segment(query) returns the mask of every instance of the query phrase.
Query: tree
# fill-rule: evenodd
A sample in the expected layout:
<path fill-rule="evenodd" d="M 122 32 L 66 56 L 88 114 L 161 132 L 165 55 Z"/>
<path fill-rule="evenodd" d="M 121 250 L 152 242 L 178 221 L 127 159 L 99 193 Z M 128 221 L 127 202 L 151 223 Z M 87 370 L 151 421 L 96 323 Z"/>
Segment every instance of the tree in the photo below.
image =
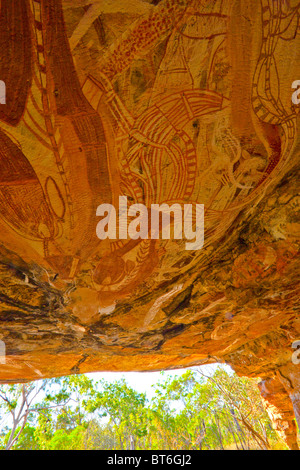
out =
<path fill-rule="evenodd" d="M 86 409 L 90 412 L 98 412 L 99 417 L 103 418 L 108 417 L 113 426 L 118 442 L 119 449 L 130 449 L 133 445 L 132 440 L 133 438 L 135 448 L 139 448 L 141 442 L 141 438 L 147 434 L 147 425 L 146 394 L 136 392 L 133 388 L 129 387 L 124 379 L 113 383 L 109 383 L 102 380 L 98 383 L 103 390 L 97 392 L 94 398 L 89 400 L 85 403 Z"/>
<path fill-rule="evenodd" d="M 256 443 L 259 448 L 267 450 L 271 448 L 266 431 L 266 425 L 269 420 L 263 407 L 262 402 L 256 383 L 245 377 L 240 378 L 235 374 L 229 374 L 224 368 L 218 367 L 213 375 L 205 375 L 202 370 L 198 368 L 197 372 L 201 377 L 205 377 L 217 394 L 221 403 L 223 414 L 227 415 L 226 420 L 228 422 L 229 414 L 231 415 L 243 449 L 250 446 L 246 442 L 246 434 L 250 435 L 252 440 Z"/>
<path fill-rule="evenodd" d="M 137 449 L 165 450 L 248 449 L 263 449 L 278 445 L 277 437 L 271 428 L 271 422 L 263 407 L 255 381 L 245 378 L 241 378 L 220 366 L 216 370 L 200 369 L 188 370 L 180 376 L 165 378 L 154 386 L 154 397 L 149 401 L 144 393 L 139 393 L 127 384 L 125 379 L 113 382 L 102 380 L 97 382 L 84 375 L 76 375 L 21 385 L 8 385 L 0 387 L 0 407 L 2 423 L 6 424 L 1 436 L 2 447 L 9 449 L 43 449 L 55 450 L 96 449 L 100 450 Z"/>
<path fill-rule="evenodd" d="M 36 416 L 38 425 L 34 431 L 34 437 L 43 445 L 47 436 L 49 437 L 50 424 L 56 415 L 56 429 L 73 429 L 82 423 L 83 416 L 82 401 L 86 395 L 92 396 L 94 391 L 93 386 L 93 382 L 85 376 L 76 376 L 38 381 L 26 384 L 4 385 L 0 387 L 0 409 L 5 419 L 9 414 L 12 425 L 5 442 L 5 449 L 9 450 L 13 448 L 20 437 L 27 423 L 34 420 L 34 415 Z M 27 426 L 27 431 L 32 435 L 33 431 Z"/>
<path fill-rule="evenodd" d="M 0 388 L 0 397 L 2 400 L 0 403 L 0 410 L 5 415 L 9 414 L 12 421 L 12 425 L 6 444 L 5 449 L 10 450 L 18 440 L 31 414 L 40 410 L 35 401 L 37 397 L 46 385 L 46 380 L 20 385 L 2 385 Z"/>
<path fill-rule="evenodd" d="M 176 449 L 221 449 L 234 447 L 238 449 L 263 448 L 270 448 L 269 438 L 275 439 L 275 435 L 271 430 L 270 421 L 263 407 L 256 383 L 246 378 L 241 378 L 232 372 L 227 372 L 223 367 L 219 367 L 213 372 L 204 374 L 202 369 L 187 372 L 181 376 L 169 379 L 155 386 L 156 394 L 152 406 L 157 435 L 159 439 L 159 448 Z"/>
<path fill-rule="evenodd" d="M 77 449 L 84 448 L 85 435 L 89 422 L 89 414 L 84 405 L 87 400 L 91 400 L 96 392 L 96 386 L 95 382 L 84 375 L 74 375 L 70 376 L 49 380 L 50 388 L 49 393 L 46 394 L 43 403 L 45 407 L 44 412 L 38 416 L 37 424 L 35 432 L 35 436 L 40 448 L 52 450 L 55 449 Z"/>

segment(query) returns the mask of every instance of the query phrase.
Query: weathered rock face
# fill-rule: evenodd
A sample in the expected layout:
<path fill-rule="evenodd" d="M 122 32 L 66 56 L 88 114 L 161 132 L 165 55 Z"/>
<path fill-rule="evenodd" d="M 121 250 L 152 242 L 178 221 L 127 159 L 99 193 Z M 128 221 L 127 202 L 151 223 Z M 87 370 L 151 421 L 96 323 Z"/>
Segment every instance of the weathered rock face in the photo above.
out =
<path fill-rule="evenodd" d="M 298 172 L 299 146 L 297 114 L 300 106 L 292 102 L 292 83 L 299 78 L 299 2 L 174 0 L 142 1 L 1 0 L 0 37 L 0 79 L 6 83 L 6 104 L 0 104 L 0 334 L 7 353 L 0 366 L 0 381 L 15 382 L 89 371 L 137 371 L 176 368 L 215 362 L 228 362 L 239 374 L 261 378 L 260 390 L 276 427 L 291 448 L 297 448 L 294 412 L 299 419 L 300 366 L 292 361 L 292 343 L 300 338 L 299 303 L 299 215 Z M 127 196 L 128 204 L 204 204 L 205 242 L 200 250 L 187 250 L 185 239 L 166 240 L 150 238 L 101 240 L 96 236 L 97 207 L 103 203 L 118 206 L 119 196 Z"/>

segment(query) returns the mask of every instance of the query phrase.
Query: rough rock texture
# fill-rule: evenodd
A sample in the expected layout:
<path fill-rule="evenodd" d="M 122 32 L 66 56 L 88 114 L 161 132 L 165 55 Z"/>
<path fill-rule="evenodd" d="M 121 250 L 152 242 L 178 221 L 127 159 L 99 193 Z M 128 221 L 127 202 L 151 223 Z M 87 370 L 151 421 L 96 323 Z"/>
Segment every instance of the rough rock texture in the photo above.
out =
<path fill-rule="evenodd" d="M 299 1 L 194 0 L 124 1 L 1 0 L 0 35 L 0 79 L 6 82 L 7 103 L 0 108 L 0 333 L 6 354 L 0 366 L 0 382 L 17 382 L 90 371 L 140 371 L 176 368 L 216 362 L 228 362 L 238 374 L 261 378 L 260 391 L 278 431 L 292 449 L 298 448 L 294 415 L 300 422 L 300 366 L 292 362 L 292 343 L 300 338 L 299 301 L 299 204 L 298 183 L 299 139 L 299 105 L 292 103 L 292 83 L 299 78 Z M 202 250 L 185 250 L 185 240 L 98 240 L 96 209 L 101 203 L 117 203 L 120 195 L 127 196 L 130 204 L 192 203 L 205 204 L 205 242 Z"/>

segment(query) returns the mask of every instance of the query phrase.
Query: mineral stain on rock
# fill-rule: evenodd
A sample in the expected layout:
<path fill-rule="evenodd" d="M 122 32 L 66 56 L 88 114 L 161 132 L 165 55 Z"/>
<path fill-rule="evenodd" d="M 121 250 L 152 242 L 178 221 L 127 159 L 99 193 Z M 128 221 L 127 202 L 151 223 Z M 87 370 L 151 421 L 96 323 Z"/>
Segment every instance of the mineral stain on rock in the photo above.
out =
<path fill-rule="evenodd" d="M 293 82 L 299 78 L 299 2 L 164 0 L 159 1 L 109 2 L 54 0 L 2 0 L 0 7 L 0 79 L 6 83 L 6 104 L 0 104 L 0 339 L 5 344 L 6 362 L 0 365 L 0 381 L 10 383 L 91 371 L 142 371 L 184 367 L 218 361 L 230 364 L 238 374 L 261 378 L 260 391 L 276 428 L 291 449 L 297 448 L 295 420 L 300 416 L 299 392 L 300 368 L 292 362 L 292 342 L 300 338 L 299 295 L 299 107 L 291 101 Z M 205 241 L 202 250 L 186 251 L 182 239 L 99 240 L 96 235 L 96 209 L 99 204 L 116 204 L 120 196 L 126 196 L 131 204 L 205 204 Z"/>

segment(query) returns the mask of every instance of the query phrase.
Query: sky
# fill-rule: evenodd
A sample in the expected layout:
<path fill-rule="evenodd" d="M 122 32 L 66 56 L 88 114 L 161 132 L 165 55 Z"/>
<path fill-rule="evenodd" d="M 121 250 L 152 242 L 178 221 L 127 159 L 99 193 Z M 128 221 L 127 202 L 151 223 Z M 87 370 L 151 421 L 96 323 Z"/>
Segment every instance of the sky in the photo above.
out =
<path fill-rule="evenodd" d="M 104 379 L 109 382 L 111 382 L 125 378 L 128 384 L 134 389 L 140 393 L 146 393 L 147 398 L 150 399 L 154 396 L 153 388 L 152 386 L 160 381 L 162 382 L 169 377 L 181 376 L 188 370 L 199 369 L 199 367 L 191 367 L 184 369 L 178 369 L 170 371 L 154 372 L 109 372 L 93 373 L 85 374 L 90 378 L 96 380 Z M 212 371 L 216 369 L 220 364 L 212 364 L 208 366 L 201 366 L 202 371 L 209 375 Z M 223 365 L 228 372 L 233 371 L 229 366 Z"/>

